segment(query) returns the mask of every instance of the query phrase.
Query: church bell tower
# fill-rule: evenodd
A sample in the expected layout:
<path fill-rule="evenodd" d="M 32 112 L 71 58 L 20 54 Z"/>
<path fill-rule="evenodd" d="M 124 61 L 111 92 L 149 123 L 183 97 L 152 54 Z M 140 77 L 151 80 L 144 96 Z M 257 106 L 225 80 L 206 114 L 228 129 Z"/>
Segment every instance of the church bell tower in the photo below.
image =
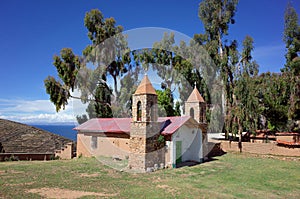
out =
<path fill-rule="evenodd" d="M 194 88 L 194 89 L 185 103 L 185 115 L 188 115 L 195 119 L 198 123 L 206 123 L 206 103 L 196 87 L 196 84 Z"/>
<path fill-rule="evenodd" d="M 157 98 L 157 94 L 150 81 L 146 74 L 135 92 L 132 97 L 132 116 L 130 136 L 130 147 L 131 153 L 129 157 L 129 167 L 134 170 L 141 172 L 145 172 L 149 168 L 154 167 L 155 164 L 160 165 L 165 163 L 164 148 L 164 142 L 159 142 L 160 130 L 160 123 L 158 122 Z"/>

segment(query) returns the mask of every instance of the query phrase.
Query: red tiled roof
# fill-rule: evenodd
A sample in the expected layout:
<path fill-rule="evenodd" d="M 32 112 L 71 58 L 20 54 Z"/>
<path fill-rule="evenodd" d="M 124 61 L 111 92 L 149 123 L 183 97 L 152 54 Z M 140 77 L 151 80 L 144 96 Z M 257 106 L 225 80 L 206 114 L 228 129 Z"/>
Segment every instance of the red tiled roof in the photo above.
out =
<path fill-rule="evenodd" d="M 89 120 L 86 122 L 75 128 L 74 129 L 74 130 L 87 132 L 104 133 L 104 132 L 109 133 L 129 133 L 130 131 L 130 126 L 131 118 L 96 118 Z"/>
<path fill-rule="evenodd" d="M 130 118 L 96 118 L 89 120 L 86 122 L 75 128 L 73 129 L 75 130 L 83 132 L 105 133 L 130 133 L 130 124 L 132 119 Z M 161 134 L 166 135 L 170 135 L 174 133 L 183 125 L 192 118 L 189 116 L 177 116 L 175 117 L 162 117 L 158 118 L 158 122 L 161 122 Z"/>
<path fill-rule="evenodd" d="M 184 116 L 180 117 L 178 116 L 176 117 L 162 117 L 158 118 L 158 122 L 162 122 L 161 133 L 161 134 L 165 135 L 169 135 L 174 133 L 183 125 L 192 117 L 188 116 Z"/>

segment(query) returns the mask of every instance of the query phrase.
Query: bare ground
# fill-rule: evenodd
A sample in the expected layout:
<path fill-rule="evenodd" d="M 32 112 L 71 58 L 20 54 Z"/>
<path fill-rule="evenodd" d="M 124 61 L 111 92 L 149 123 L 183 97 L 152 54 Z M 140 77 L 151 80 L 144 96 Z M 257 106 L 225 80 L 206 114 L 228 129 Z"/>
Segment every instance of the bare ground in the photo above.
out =
<path fill-rule="evenodd" d="M 119 195 L 117 194 L 111 194 L 95 192 L 78 191 L 66 189 L 56 188 L 41 188 L 39 189 L 31 189 L 27 191 L 30 193 L 34 193 L 38 194 L 43 197 L 50 198 L 64 199 L 65 198 L 71 199 L 75 199 L 86 196 L 92 196 L 107 197 L 111 197 Z"/>

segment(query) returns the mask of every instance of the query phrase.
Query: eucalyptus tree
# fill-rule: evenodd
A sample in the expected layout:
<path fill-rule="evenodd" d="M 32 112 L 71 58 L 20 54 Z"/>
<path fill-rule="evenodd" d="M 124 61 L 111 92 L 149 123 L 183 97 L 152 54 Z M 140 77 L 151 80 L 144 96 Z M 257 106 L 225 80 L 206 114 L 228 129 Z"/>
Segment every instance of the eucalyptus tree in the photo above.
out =
<path fill-rule="evenodd" d="M 60 55 L 55 55 L 53 65 L 56 66 L 58 79 L 54 77 L 48 76 L 45 80 L 46 91 L 50 96 L 50 100 L 56 107 L 56 111 L 64 109 L 71 97 L 72 98 L 79 99 L 84 103 L 89 103 L 86 111 L 89 117 L 112 117 L 111 102 L 112 89 L 106 84 L 107 75 L 111 76 L 114 82 L 115 97 L 117 98 L 119 94 L 117 90 L 117 77 L 127 72 L 127 67 L 130 60 L 129 50 L 127 46 L 126 39 L 120 32 L 124 29 L 120 26 L 117 26 L 114 18 L 105 18 L 99 10 L 95 9 L 86 13 L 84 20 L 84 24 L 88 31 L 88 36 L 92 43 L 83 50 L 83 56 L 75 55 L 71 48 L 66 48 L 62 49 Z M 88 118 L 86 114 L 81 116 L 77 116 L 78 121 L 82 122 Z M 76 96 L 74 91 L 75 89 L 80 92 L 79 96 Z"/>
<path fill-rule="evenodd" d="M 253 84 L 253 78 L 257 76 L 258 72 L 258 64 L 252 60 L 252 56 L 251 54 L 254 48 L 253 43 L 253 38 L 249 36 L 246 36 L 243 42 L 243 48 L 242 52 L 240 56 L 241 57 L 235 73 L 235 81 L 234 92 L 233 105 L 231 115 L 232 121 L 237 125 L 230 129 L 233 131 L 237 131 L 239 138 L 239 144 L 241 147 L 242 137 L 242 132 L 245 130 L 253 132 L 257 129 L 259 120 L 258 101 L 255 88 L 255 84 Z"/>
<path fill-rule="evenodd" d="M 134 52 L 136 62 L 142 64 L 145 70 L 147 70 L 151 67 L 162 80 L 161 87 L 164 91 L 159 92 L 159 105 L 161 112 L 165 112 L 168 116 L 180 114 L 180 107 L 186 100 L 195 85 L 202 94 L 207 102 L 210 103 L 210 98 L 207 86 L 202 74 L 198 67 L 200 66 L 199 55 L 202 54 L 198 49 L 203 47 L 192 41 L 188 44 L 181 40 L 178 46 L 175 41 L 175 35 L 173 32 L 169 33 L 166 32 L 160 41 L 154 43 L 152 48 L 138 50 Z M 174 105 L 173 96 L 175 90 L 178 91 L 180 100 L 178 99 Z M 184 106 L 182 106 L 183 112 L 184 110 Z"/>
<path fill-rule="evenodd" d="M 285 19 L 284 30 L 284 37 L 283 39 L 286 45 L 287 52 L 285 56 L 286 58 L 286 62 L 285 66 L 281 71 L 286 72 L 291 76 L 291 86 L 290 107 L 288 113 L 290 120 L 300 120 L 300 57 L 299 59 L 300 53 L 300 26 L 298 20 L 298 15 L 296 11 L 292 6 L 290 2 L 289 2 L 286 9 L 284 19 Z"/>
<path fill-rule="evenodd" d="M 233 107 L 234 77 L 234 72 L 235 74 L 237 64 L 239 63 L 237 47 L 237 41 L 235 40 L 228 42 L 225 36 L 227 36 L 229 32 L 229 25 L 235 23 L 234 17 L 236 12 L 236 8 L 239 0 L 203 0 L 199 5 L 198 15 L 204 26 L 205 32 L 204 34 L 195 34 L 193 39 L 199 43 L 199 44 L 204 46 L 208 53 L 214 61 L 218 69 L 217 75 L 218 73 L 222 79 L 224 86 L 224 95 L 226 100 L 225 107 L 222 107 L 222 113 L 226 107 L 225 129 L 226 133 L 230 132 L 233 124 L 232 111 Z"/>
<path fill-rule="evenodd" d="M 270 128 L 271 125 L 275 130 L 282 131 L 287 131 L 288 114 L 288 110 L 290 105 L 290 98 L 291 88 L 290 79 L 290 75 L 286 73 L 273 73 L 267 72 L 269 73 L 263 73 L 258 76 L 252 78 L 252 81 L 255 86 L 255 92 L 257 95 L 259 105 L 257 111 L 260 114 L 266 119 L 264 126 L 260 128 L 267 128 L 267 124 Z"/>

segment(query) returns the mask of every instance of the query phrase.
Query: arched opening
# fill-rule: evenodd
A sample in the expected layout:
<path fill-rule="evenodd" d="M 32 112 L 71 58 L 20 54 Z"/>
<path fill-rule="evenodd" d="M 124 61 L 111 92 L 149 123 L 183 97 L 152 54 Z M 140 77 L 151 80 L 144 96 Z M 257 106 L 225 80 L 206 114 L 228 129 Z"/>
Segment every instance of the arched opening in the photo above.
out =
<path fill-rule="evenodd" d="M 190 110 L 190 115 L 194 120 L 194 109 L 192 107 Z"/>
<path fill-rule="evenodd" d="M 141 121 L 142 113 L 141 103 L 142 102 L 138 101 L 137 106 L 137 121 Z"/>

